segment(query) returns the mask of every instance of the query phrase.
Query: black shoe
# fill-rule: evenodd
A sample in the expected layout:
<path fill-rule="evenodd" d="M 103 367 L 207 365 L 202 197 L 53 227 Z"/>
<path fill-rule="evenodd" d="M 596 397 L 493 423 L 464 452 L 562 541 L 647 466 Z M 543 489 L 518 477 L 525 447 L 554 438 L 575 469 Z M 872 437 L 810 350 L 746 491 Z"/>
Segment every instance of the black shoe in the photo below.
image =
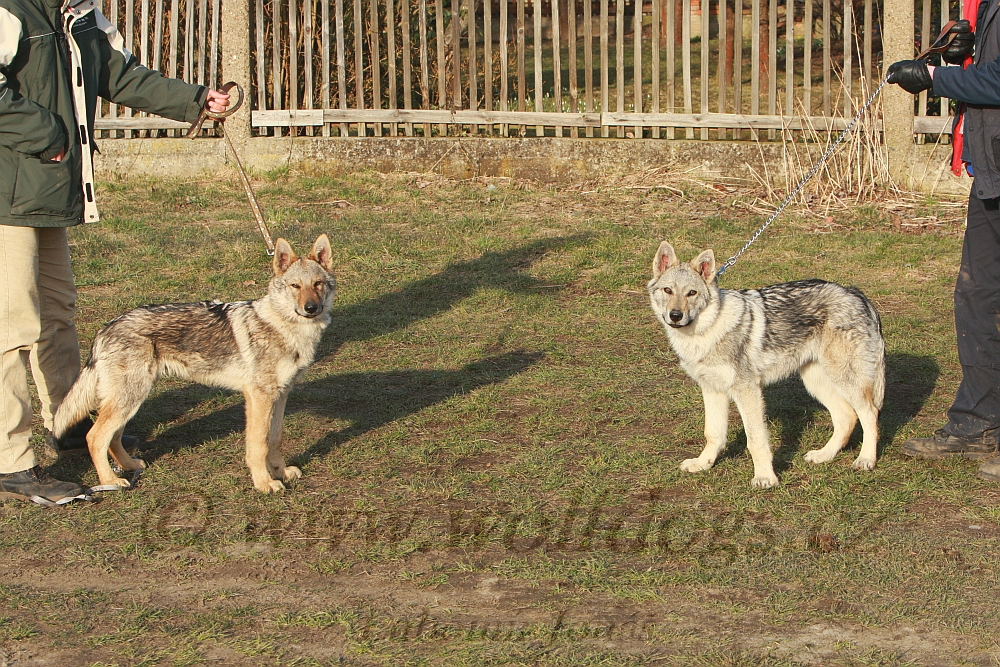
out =
<path fill-rule="evenodd" d="M 44 454 L 52 458 L 57 458 L 61 455 L 88 452 L 86 436 L 93 424 L 92 418 L 88 417 L 75 426 L 61 439 L 56 439 L 51 431 L 45 430 Z M 130 450 L 138 444 L 139 440 L 135 436 L 122 435 L 122 444 L 125 449 Z"/>
<path fill-rule="evenodd" d="M 907 439 L 901 446 L 901 453 L 908 456 L 926 459 L 940 459 L 953 455 L 962 455 L 966 458 L 973 460 L 988 460 L 998 455 L 997 429 L 991 429 L 976 437 L 961 437 L 948 434 L 943 428 L 936 430 L 932 437 Z"/>
<path fill-rule="evenodd" d="M 83 488 L 74 483 L 61 481 L 54 479 L 40 466 L 36 466 L 28 470 L 14 473 L 0 474 L 0 498 L 34 501 L 37 497 L 56 504 L 63 504 L 77 498 L 84 498 Z"/>

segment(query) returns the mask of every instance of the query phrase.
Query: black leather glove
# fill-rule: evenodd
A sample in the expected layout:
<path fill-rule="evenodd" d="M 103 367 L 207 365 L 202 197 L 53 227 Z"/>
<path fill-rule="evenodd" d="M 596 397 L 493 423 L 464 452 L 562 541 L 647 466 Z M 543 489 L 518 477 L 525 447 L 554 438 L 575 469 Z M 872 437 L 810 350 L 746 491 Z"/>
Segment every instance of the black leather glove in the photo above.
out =
<path fill-rule="evenodd" d="M 892 64 L 888 69 L 888 83 L 895 83 L 911 94 L 917 94 L 932 87 L 932 80 L 926 62 L 922 60 L 904 60 Z"/>
<path fill-rule="evenodd" d="M 960 20 L 949 30 L 948 34 L 954 34 L 955 36 L 946 50 L 941 55 L 943 61 L 952 64 L 961 64 L 964 60 L 966 56 L 972 52 L 975 41 L 975 35 L 971 29 L 970 22 L 966 20 Z"/>

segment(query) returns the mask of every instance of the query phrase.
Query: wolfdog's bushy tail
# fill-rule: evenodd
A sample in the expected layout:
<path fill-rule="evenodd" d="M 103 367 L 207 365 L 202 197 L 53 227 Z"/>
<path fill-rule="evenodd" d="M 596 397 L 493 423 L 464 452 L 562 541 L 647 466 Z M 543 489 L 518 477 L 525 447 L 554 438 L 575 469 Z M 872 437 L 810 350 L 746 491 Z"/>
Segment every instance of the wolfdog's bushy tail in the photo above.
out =
<path fill-rule="evenodd" d="M 60 405 L 54 417 L 54 436 L 59 440 L 73 427 L 89 415 L 98 405 L 97 387 L 98 381 L 98 371 L 92 357 L 82 370 L 77 379 Z"/>
<path fill-rule="evenodd" d="M 876 368 L 873 390 L 873 402 L 878 410 L 882 409 L 885 393 L 886 384 L 885 375 L 886 368 L 885 347 L 884 337 L 882 335 L 882 329 L 880 316 L 871 301 L 865 298 L 865 302 L 866 308 L 870 316 L 876 325 L 877 347 L 875 364 Z"/>

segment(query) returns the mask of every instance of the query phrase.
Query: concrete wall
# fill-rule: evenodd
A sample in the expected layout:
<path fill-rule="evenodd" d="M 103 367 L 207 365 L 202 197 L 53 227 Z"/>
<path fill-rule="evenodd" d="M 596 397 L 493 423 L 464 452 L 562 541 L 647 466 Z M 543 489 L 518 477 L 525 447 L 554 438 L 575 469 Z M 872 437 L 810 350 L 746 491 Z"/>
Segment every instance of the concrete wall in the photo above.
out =
<path fill-rule="evenodd" d="M 673 172 L 688 172 L 709 178 L 727 176 L 754 180 L 754 174 L 769 175 L 774 186 L 785 187 L 783 148 L 781 144 L 711 141 L 637 141 L 625 139 L 515 138 L 446 138 L 425 140 L 418 138 L 338 138 L 304 137 L 289 138 L 253 137 L 246 139 L 241 157 L 251 170 L 264 171 L 287 166 L 300 166 L 335 173 L 363 170 L 433 172 L 460 179 L 482 176 L 504 176 L 567 183 L 625 176 L 653 168 L 667 167 Z M 150 175 L 161 177 L 208 175 L 230 170 L 223 139 L 121 139 L 100 141 L 96 167 L 100 175 Z M 958 179 L 945 168 L 951 146 L 915 146 L 909 156 L 908 180 L 913 188 L 958 195 L 968 192 L 970 178 Z"/>

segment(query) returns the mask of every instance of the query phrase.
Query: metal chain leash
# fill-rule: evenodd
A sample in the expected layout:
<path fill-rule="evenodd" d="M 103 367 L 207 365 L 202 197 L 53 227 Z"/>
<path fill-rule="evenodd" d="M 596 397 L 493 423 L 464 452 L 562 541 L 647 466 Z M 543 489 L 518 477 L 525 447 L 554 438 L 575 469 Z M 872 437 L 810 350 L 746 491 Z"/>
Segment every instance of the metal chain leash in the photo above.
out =
<path fill-rule="evenodd" d="M 820 159 L 767 220 L 738 252 L 727 260 L 725 264 L 717 271 L 716 277 L 721 276 L 746 251 L 780 214 L 821 168 L 850 132 L 854 126 L 867 111 L 888 81 L 888 74 L 832 145 L 828 148 Z M 922 60 L 934 53 L 942 53 L 951 45 L 958 33 L 952 33 L 952 28 L 956 25 L 957 21 L 949 21 L 943 26 L 939 35 L 929 47 L 916 56 L 915 60 Z"/>
<path fill-rule="evenodd" d="M 757 230 L 749 240 L 738 252 L 728 259 L 725 263 L 717 272 L 716 276 L 720 277 L 758 238 L 780 214 L 822 167 L 848 135 L 859 120 L 867 111 L 888 81 L 888 76 L 883 79 L 878 87 L 856 115 L 848 124 L 833 144 L 828 148 L 820 159 L 784 200 L 761 227 Z"/>

